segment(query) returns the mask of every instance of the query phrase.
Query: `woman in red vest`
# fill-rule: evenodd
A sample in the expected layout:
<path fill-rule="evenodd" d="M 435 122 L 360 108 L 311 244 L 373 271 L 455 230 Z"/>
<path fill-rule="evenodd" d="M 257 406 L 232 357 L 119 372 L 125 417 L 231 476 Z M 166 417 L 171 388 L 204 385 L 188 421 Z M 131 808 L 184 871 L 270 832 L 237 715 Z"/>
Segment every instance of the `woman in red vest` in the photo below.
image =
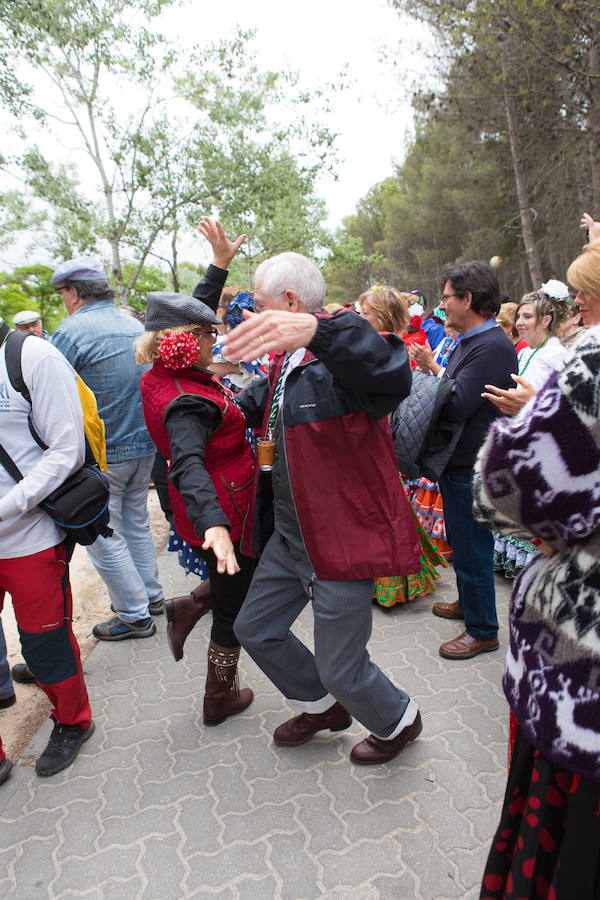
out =
<path fill-rule="evenodd" d="M 233 395 L 208 368 L 212 361 L 212 347 L 219 320 L 207 305 L 191 296 L 158 292 L 149 293 L 144 335 L 136 344 L 136 362 L 154 364 L 142 377 L 141 387 L 146 425 L 156 446 L 169 462 L 168 486 L 176 531 L 207 564 L 213 605 L 213 617 L 204 702 L 204 721 L 206 725 L 216 725 L 247 708 L 254 697 L 250 688 L 239 689 L 236 675 L 240 648 L 233 631 L 233 624 L 246 595 L 254 570 L 255 561 L 242 555 L 239 548 L 253 485 L 254 454 L 246 437 L 246 421 L 233 400 Z"/>

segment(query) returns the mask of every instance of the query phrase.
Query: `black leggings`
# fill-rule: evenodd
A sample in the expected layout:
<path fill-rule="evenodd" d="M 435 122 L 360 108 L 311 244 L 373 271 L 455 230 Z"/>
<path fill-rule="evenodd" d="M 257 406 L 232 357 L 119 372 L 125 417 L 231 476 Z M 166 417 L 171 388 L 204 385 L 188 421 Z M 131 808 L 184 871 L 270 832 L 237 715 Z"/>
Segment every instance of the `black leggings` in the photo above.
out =
<path fill-rule="evenodd" d="M 240 571 L 233 575 L 222 574 L 217 572 L 217 563 L 216 558 L 212 550 L 204 550 L 197 546 L 193 547 L 194 552 L 206 562 L 208 568 L 213 609 L 213 620 L 211 632 L 211 639 L 221 646 L 228 648 L 238 647 L 239 643 L 234 634 L 233 625 L 240 609 L 244 601 L 253 576 L 257 560 L 242 555 L 238 543 L 233 544 Z"/>

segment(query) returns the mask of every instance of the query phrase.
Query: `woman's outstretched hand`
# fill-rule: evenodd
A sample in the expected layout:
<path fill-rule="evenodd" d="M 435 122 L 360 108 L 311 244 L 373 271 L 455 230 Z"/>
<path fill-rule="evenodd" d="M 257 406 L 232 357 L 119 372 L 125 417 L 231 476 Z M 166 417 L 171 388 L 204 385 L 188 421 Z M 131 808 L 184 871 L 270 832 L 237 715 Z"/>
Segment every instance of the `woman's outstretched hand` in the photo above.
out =
<path fill-rule="evenodd" d="M 223 227 L 219 221 L 215 221 L 208 217 L 204 217 L 196 229 L 204 236 L 211 246 L 213 251 L 213 264 L 218 267 L 224 269 L 228 269 L 231 262 L 237 253 L 240 247 L 247 239 L 247 235 L 243 234 L 239 236 L 233 241 L 228 238 Z"/>
<path fill-rule="evenodd" d="M 481 396 L 491 402 L 505 415 L 512 416 L 517 414 L 537 393 L 534 387 L 520 376 L 512 374 L 511 378 L 520 386 L 520 390 L 513 389 L 507 390 L 503 390 L 495 386 L 488 384 L 485 385 L 486 391 Z"/>
<path fill-rule="evenodd" d="M 207 529 L 204 534 L 205 539 L 201 549 L 212 549 L 217 561 L 217 571 L 221 574 L 225 573 L 232 576 L 241 570 L 236 558 L 234 548 L 230 538 L 229 530 L 224 526 L 214 526 Z"/>

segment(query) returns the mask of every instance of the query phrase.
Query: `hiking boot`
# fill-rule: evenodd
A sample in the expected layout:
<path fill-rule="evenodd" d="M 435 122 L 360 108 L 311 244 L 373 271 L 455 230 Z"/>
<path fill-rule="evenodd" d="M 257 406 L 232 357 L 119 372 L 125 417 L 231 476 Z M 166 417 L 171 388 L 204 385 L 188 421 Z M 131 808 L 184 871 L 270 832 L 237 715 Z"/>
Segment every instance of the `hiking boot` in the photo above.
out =
<path fill-rule="evenodd" d="M 150 615 L 162 615 L 164 612 L 164 602 L 162 598 L 160 600 L 149 602 L 148 607 L 148 611 Z M 111 603 L 110 608 L 113 613 L 118 613 L 113 603 Z"/>
<path fill-rule="evenodd" d="M 12 770 L 13 766 L 11 762 L 7 757 L 0 764 L 0 784 L 2 784 L 9 776 Z"/>
<path fill-rule="evenodd" d="M 7 697 L 0 699 L 0 709 L 8 708 L 16 703 L 16 695 L 13 693 Z"/>
<path fill-rule="evenodd" d="M 11 676 L 14 682 L 24 684 L 36 684 L 36 678 L 25 663 L 21 663 L 13 666 L 11 670 Z"/>
<path fill-rule="evenodd" d="M 47 745 L 45 749 L 36 762 L 36 773 L 41 776 L 51 776 L 63 770 L 73 763 L 83 744 L 93 735 L 95 728 L 94 722 L 90 721 L 89 727 L 83 728 L 78 725 L 67 725 L 56 722 Z"/>
<path fill-rule="evenodd" d="M 132 623 L 127 623 L 122 621 L 116 616 L 106 622 L 94 626 L 92 630 L 93 635 L 99 640 L 116 641 L 130 639 L 147 638 L 153 636 L 156 632 L 156 626 L 150 617 L 138 620 Z"/>

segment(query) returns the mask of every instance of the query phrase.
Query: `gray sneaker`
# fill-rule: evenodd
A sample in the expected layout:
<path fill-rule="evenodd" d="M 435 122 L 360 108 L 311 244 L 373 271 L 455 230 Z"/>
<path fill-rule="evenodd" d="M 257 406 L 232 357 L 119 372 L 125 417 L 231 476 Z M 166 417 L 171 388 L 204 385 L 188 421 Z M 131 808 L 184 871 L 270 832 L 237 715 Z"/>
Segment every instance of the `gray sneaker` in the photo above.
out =
<path fill-rule="evenodd" d="M 100 640 L 115 641 L 129 639 L 147 638 L 153 636 L 156 632 L 156 626 L 150 617 L 144 618 L 132 623 L 127 623 L 122 621 L 116 616 L 106 622 L 97 625 L 93 627 L 92 632 L 95 637 Z"/>

